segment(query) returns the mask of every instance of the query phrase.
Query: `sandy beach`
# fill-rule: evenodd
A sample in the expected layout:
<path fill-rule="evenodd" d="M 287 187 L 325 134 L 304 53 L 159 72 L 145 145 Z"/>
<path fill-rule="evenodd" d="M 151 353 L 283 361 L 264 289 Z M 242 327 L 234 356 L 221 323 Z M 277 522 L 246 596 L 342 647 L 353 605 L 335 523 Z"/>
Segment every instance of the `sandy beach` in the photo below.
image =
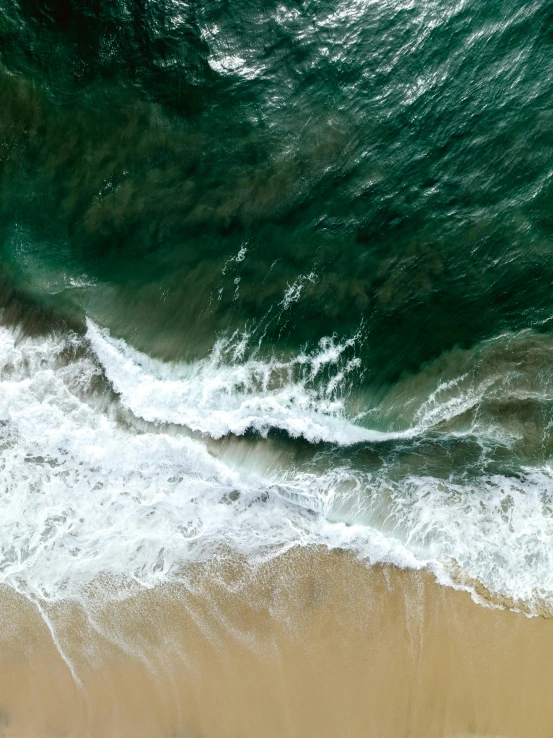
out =
<path fill-rule="evenodd" d="M 387 567 L 369 568 L 346 553 L 297 549 L 252 571 L 242 563 L 225 561 L 195 568 L 187 585 L 157 588 L 108 605 L 98 605 L 98 594 L 92 594 L 87 607 L 66 605 L 47 608 L 49 626 L 29 601 L 4 588 L 1 600 L 2 635 L 0 657 L 0 735 L 21 737 L 84 736 L 222 738 L 329 738 L 365 736 L 391 738 L 451 738 L 460 736 L 545 737 L 553 732 L 553 705 L 550 694 L 553 677 L 553 620 L 475 605 L 468 594 L 439 586 L 428 574 Z"/>

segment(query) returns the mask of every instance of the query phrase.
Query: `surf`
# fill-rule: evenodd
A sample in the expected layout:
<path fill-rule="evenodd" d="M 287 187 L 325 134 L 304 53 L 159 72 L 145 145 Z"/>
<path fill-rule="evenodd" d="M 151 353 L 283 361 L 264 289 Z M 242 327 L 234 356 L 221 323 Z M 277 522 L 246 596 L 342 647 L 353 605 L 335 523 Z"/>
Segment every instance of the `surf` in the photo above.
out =
<path fill-rule="evenodd" d="M 389 562 L 401 567 L 430 569 L 441 583 L 469 590 L 477 600 L 506 604 L 530 612 L 543 611 L 553 600 L 551 556 L 547 542 L 553 533 L 553 472 L 548 465 L 519 467 L 516 474 L 485 472 L 453 476 L 403 470 L 402 455 L 423 454 L 425 445 L 466 442 L 451 430 L 424 432 L 423 426 L 405 431 L 378 432 L 355 425 L 337 399 L 325 400 L 325 391 L 335 378 L 324 375 L 326 384 L 316 388 L 317 367 L 331 365 L 340 375 L 340 346 L 324 343 L 322 353 L 304 353 L 286 361 L 248 359 L 214 348 L 213 356 L 194 365 L 164 363 L 146 356 L 90 321 L 85 334 L 59 331 L 32 337 L 3 326 L 0 336 L 0 476 L 3 492 L 0 496 L 0 581 L 49 601 L 78 598 L 88 585 L 104 574 L 145 588 L 179 580 L 184 562 L 207 560 L 226 548 L 249 557 L 252 562 L 266 560 L 294 547 L 319 545 L 353 551 L 369 565 Z M 441 392 L 460 392 L 460 384 L 438 372 Z M 421 406 L 435 406 L 437 395 L 430 393 Z M 301 438 L 306 445 L 301 453 L 295 445 Z M 367 454 L 380 462 L 366 465 Z M 421 383 L 427 387 L 432 368 Z M 273 433 L 285 431 L 289 441 Z M 453 407 L 448 393 L 444 407 Z"/>

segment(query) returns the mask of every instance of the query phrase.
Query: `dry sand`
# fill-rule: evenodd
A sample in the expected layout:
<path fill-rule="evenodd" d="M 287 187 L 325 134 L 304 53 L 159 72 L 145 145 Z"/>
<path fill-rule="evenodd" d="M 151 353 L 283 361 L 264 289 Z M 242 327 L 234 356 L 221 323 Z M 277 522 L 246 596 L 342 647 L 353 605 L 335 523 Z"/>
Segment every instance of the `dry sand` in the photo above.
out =
<path fill-rule="evenodd" d="M 48 608 L 51 628 L 78 681 L 60 654 L 43 618 L 28 600 L 6 589 L 0 595 L 0 735 L 16 737 L 87 736 L 126 738 L 339 738 L 442 738 L 468 735 L 537 738 L 553 736 L 553 621 L 475 605 L 468 594 L 437 586 L 430 575 L 387 567 L 368 568 L 347 553 L 296 549 L 252 573 L 237 561 L 195 568 L 190 586 L 159 587 L 115 604 Z"/>

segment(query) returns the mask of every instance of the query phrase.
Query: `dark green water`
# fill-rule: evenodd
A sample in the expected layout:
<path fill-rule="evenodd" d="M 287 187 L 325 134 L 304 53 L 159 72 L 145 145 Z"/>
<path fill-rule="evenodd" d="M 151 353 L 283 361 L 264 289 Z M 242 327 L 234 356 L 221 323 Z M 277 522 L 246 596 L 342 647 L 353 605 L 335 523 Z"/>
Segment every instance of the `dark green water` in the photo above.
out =
<path fill-rule="evenodd" d="M 459 561 L 473 577 L 492 570 L 487 586 L 504 593 L 511 576 L 515 595 L 550 597 L 553 585 L 543 572 L 550 570 L 553 436 L 553 14 L 550 3 L 477 0 L 266 2 L 104 0 L 0 0 L 0 218 L 1 302 L 12 325 L 30 314 L 24 330 L 68 326 L 84 336 L 86 318 L 95 321 L 88 334 L 112 388 L 128 410 L 149 423 L 175 423 L 226 442 L 210 447 L 217 456 L 244 435 L 251 464 L 270 449 L 283 468 L 300 468 L 313 479 L 343 470 L 355 478 L 325 511 L 331 519 L 381 526 L 384 533 L 426 546 L 429 529 L 448 541 L 442 556 L 454 558 L 463 530 L 447 539 L 445 518 L 474 514 L 474 546 Z M 233 377 L 209 407 L 170 385 L 158 410 L 134 364 L 132 392 L 123 380 L 137 355 L 118 364 L 111 353 L 126 344 L 150 357 L 158 377 L 203 360 L 247 374 Z M 391 435 L 383 438 L 304 432 L 298 419 L 303 411 Z M 503 557 L 518 516 L 524 534 L 540 529 L 540 551 L 523 542 L 513 562 Z M 310 396 L 290 393 L 272 416 L 250 407 L 290 383 Z M 220 420 L 233 391 L 247 398 L 247 420 Z M 488 539 L 495 520 L 505 528 L 486 563 L 477 546 Z M 319 367 L 316 357 L 338 347 L 340 359 Z M 213 376 L 200 369 L 198 391 L 211 392 Z M 203 421 L 213 411 L 215 432 Z"/>
<path fill-rule="evenodd" d="M 365 382 L 388 383 L 457 345 L 467 348 L 502 331 L 529 328 L 548 332 L 553 314 L 552 261 L 553 17 L 548 3 L 479 2 L 351 3 L 10 2 L 3 0 L 0 39 L 0 207 L 3 258 L 12 278 L 30 288 L 38 300 L 54 301 L 65 309 L 83 306 L 142 347 L 164 355 L 169 351 L 159 332 L 170 335 L 171 354 L 204 353 L 221 330 L 260 320 L 281 301 L 288 286 L 310 274 L 299 300 L 267 329 L 266 340 L 293 349 L 328 334 L 351 335 L 363 323 Z M 247 257 L 222 273 L 224 265 L 246 245 Z"/>

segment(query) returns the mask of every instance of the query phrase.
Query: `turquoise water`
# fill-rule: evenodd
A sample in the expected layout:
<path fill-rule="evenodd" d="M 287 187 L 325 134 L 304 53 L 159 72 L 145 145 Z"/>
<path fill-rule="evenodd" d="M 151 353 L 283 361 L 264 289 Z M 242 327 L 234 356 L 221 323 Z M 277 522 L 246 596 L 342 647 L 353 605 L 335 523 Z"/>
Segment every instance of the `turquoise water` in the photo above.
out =
<path fill-rule="evenodd" d="M 32 506 L 38 518 L 24 531 L 4 530 L 2 570 L 9 581 L 31 581 L 50 596 L 81 581 L 88 556 L 101 563 L 91 570 L 171 577 L 181 561 L 222 541 L 251 552 L 316 542 L 357 548 L 368 559 L 431 567 L 446 582 L 480 581 L 494 596 L 534 603 L 552 600 L 553 408 L 553 259 L 553 61 L 552 8 L 546 3 L 428 0 L 420 2 L 130 2 L 2 0 L 0 22 L 0 301 L 3 306 L 1 405 L 5 519 Z M 148 495 L 164 500 L 164 524 L 132 523 Z M 118 533 L 111 549 L 90 537 L 110 510 Z M 65 559 L 66 535 L 76 539 L 75 572 Z M 183 470 L 184 445 L 196 460 Z M 159 542 L 172 539 L 171 554 Z"/>

